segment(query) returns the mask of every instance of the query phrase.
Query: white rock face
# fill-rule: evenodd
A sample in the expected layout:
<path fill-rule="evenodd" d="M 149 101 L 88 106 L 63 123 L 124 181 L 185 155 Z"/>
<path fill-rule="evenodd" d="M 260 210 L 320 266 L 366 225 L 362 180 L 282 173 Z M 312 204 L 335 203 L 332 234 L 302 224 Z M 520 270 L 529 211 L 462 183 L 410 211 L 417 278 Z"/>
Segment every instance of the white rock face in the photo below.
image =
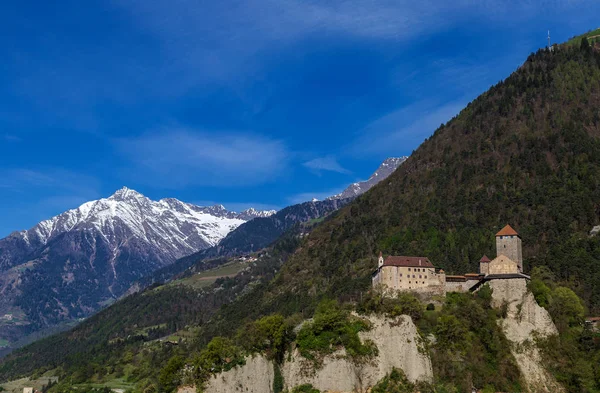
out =
<path fill-rule="evenodd" d="M 402 369 L 413 383 L 418 380 L 431 381 L 433 377 L 431 361 L 421 344 L 421 339 L 411 318 L 407 316 L 402 316 L 395 319 L 389 319 L 370 317 L 373 327 L 371 331 L 360 334 L 362 340 L 371 340 L 377 345 L 379 355 L 367 363 L 358 365 L 344 358 L 344 352 L 340 351 L 325 358 L 321 369 L 315 370 L 311 362 L 301 357 L 297 350 L 292 356 L 290 361 L 286 361 L 281 367 L 285 388 L 290 389 L 301 384 L 311 384 L 316 388 L 324 392 L 366 392 L 394 368 Z M 246 365 L 216 376 L 210 379 L 206 386 L 205 393 L 246 392 L 258 392 L 265 393 L 272 392 L 273 372 L 273 364 L 261 356 L 246 359 Z"/>
<path fill-rule="evenodd" d="M 500 321 L 502 328 L 508 340 L 512 343 L 511 351 L 516 361 L 530 393 L 553 393 L 564 392 L 564 389 L 544 367 L 540 353 L 533 340 L 534 336 L 546 337 L 559 334 L 548 312 L 537 304 L 532 294 L 526 290 L 526 279 L 508 279 L 506 280 L 492 280 L 489 284 L 493 291 L 492 306 L 501 307 L 504 303 L 508 306 L 507 318 Z"/>
<path fill-rule="evenodd" d="M 273 384 L 274 374 L 273 363 L 269 361 L 263 356 L 247 357 L 245 366 L 235 368 L 229 371 L 218 374 L 214 376 L 208 381 L 205 393 L 229 393 L 236 392 L 259 393 L 269 393 L 273 391 Z"/>

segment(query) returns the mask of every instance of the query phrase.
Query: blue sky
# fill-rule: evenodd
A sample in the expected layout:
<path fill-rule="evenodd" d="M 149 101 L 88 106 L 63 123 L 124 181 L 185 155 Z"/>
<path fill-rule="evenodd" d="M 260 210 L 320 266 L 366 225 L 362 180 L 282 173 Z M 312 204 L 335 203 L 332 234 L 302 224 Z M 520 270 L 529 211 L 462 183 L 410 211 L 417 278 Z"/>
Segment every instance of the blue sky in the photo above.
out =
<path fill-rule="evenodd" d="M 283 207 L 293 203 L 334 194 L 352 182 L 368 177 L 385 157 L 409 155 L 438 126 L 459 112 L 464 105 L 517 68 L 533 50 L 545 45 L 547 28 L 556 43 L 600 25 L 600 4 L 596 1 L 462 1 L 284 0 L 162 1 L 146 0 L 42 2 L 25 0 L 0 4 L 0 237 L 92 199 L 106 197 L 125 184 L 154 199 L 173 197 L 198 204 L 221 203 L 230 209 Z"/>

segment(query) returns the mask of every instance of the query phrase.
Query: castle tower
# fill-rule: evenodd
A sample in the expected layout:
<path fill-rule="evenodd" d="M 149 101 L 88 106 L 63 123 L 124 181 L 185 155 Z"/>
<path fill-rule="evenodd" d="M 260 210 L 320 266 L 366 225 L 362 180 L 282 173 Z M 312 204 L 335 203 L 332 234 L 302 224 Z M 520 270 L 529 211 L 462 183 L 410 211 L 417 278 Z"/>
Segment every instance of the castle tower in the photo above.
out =
<path fill-rule="evenodd" d="M 479 268 L 479 273 L 485 275 L 489 274 L 489 267 L 490 259 L 485 255 L 480 259 L 479 263 L 480 267 Z"/>
<path fill-rule="evenodd" d="M 522 243 L 519 234 L 509 225 L 507 225 L 496 234 L 496 242 L 497 256 L 504 255 L 517 263 L 518 269 L 521 274 L 523 270 L 522 249 Z"/>
<path fill-rule="evenodd" d="M 378 267 L 379 267 L 383 266 L 384 262 L 383 256 L 381 251 L 380 250 L 378 261 Z"/>

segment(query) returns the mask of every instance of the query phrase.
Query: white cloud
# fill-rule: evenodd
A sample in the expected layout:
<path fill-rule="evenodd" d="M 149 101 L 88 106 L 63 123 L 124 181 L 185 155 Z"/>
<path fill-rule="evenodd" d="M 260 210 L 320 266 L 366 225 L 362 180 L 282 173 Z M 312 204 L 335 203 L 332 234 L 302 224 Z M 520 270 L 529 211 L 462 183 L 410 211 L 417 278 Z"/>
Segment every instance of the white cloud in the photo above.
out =
<path fill-rule="evenodd" d="M 147 183 L 168 187 L 180 187 L 188 185 L 227 186 L 240 186 L 260 184 L 272 181 L 286 169 L 290 154 L 283 142 L 256 135 L 245 133 L 223 133 L 196 131 L 184 128 L 166 129 L 137 137 L 115 140 L 116 146 L 125 159 L 131 161 L 134 167 L 129 176 Z"/>
<path fill-rule="evenodd" d="M 328 171 L 340 173 L 345 174 L 350 174 L 351 172 L 340 165 L 334 157 L 327 156 L 329 157 L 322 157 L 313 159 L 303 163 L 303 166 L 312 170 L 319 175 L 323 171 Z"/>

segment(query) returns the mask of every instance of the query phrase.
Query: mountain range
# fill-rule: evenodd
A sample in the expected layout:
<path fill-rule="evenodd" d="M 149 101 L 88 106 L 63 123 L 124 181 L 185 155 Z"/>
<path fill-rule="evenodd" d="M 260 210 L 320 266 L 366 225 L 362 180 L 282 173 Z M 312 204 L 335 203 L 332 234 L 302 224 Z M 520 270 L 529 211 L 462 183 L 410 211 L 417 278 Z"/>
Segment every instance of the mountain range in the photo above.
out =
<path fill-rule="evenodd" d="M 228 211 L 221 205 L 201 207 L 171 198 L 154 201 L 133 190 L 124 187 L 109 197 L 84 203 L 80 206 L 40 223 L 28 230 L 13 233 L 0 241 L 0 315 L 11 315 L 10 323 L 1 324 L 0 337 L 13 340 L 25 334 L 77 318 L 85 317 L 122 295 L 132 282 L 184 256 L 215 245 L 231 231 L 247 221 L 259 217 L 268 217 L 276 212 L 250 209 L 240 213 Z"/>

